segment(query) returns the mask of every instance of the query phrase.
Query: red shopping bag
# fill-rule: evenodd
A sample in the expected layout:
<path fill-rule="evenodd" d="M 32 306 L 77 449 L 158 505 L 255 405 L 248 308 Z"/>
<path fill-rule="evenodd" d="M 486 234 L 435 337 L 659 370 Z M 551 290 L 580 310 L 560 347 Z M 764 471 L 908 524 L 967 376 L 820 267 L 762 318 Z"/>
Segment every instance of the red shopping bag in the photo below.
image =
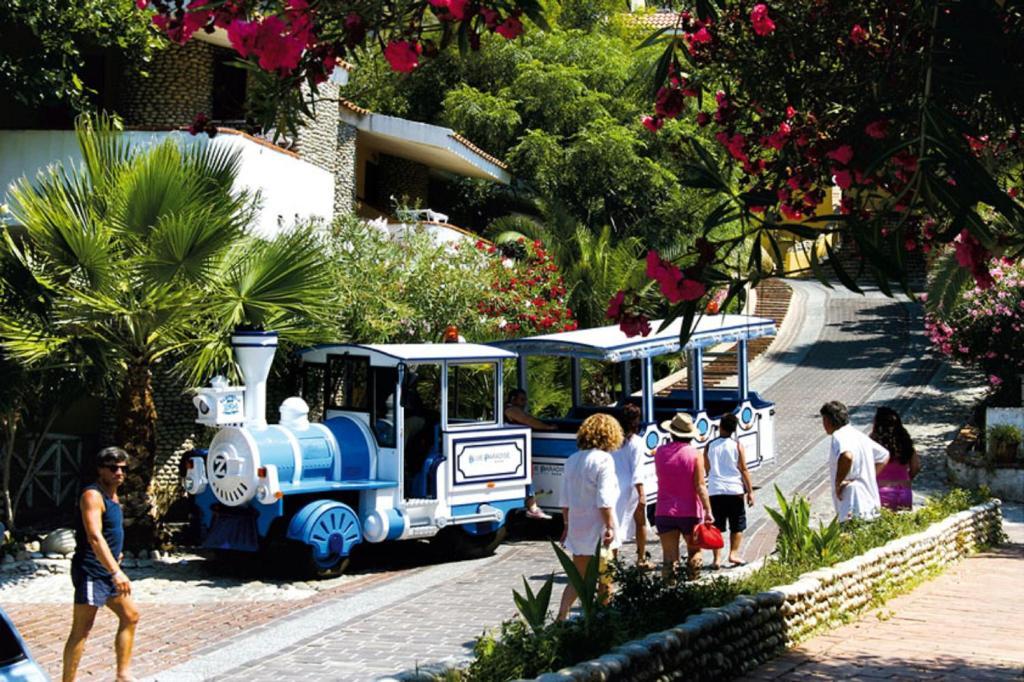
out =
<path fill-rule="evenodd" d="M 722 549 L 724 546 L 724 540 L 720 531 L 713 524 L 707 523 L 701 523 L 694 528 L 694 541 L 700 548 L 710 550 Z"/>

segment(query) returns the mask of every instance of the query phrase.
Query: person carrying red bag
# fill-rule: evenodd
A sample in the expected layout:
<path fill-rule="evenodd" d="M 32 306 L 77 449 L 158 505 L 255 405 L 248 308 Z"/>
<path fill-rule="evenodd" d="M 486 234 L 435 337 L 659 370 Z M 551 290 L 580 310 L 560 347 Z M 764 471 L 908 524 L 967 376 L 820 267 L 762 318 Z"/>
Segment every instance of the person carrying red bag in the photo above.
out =
<path fill-rule="evenodd" d="M 698 434 L 691 415 L 679 412 L 672 420 L 661 423 L 661 429 L 672 435 L 672 442 L 659 446 L 654 455 L 658 486 L 655 521 L 663 552 L 662 578 L 670 582 L 674 579 L 676 566 L 680 558 L 680 536 L 686 541 L 688 574 L 693 578 L 700 567 L 700 548 L 694 540 L 694 530 L 702 521 L 710 525 L 714 520 L 705 482 L 705 472 L 703 458 L 691 442 Z"/>

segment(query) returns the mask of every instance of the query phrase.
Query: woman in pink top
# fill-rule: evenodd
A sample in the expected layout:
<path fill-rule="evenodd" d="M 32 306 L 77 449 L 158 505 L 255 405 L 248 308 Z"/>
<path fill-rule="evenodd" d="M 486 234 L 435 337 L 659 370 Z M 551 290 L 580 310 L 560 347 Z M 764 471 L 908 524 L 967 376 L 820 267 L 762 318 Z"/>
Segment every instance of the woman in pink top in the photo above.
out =
<path fill-rule="evenodd" d="M 881 505 L 885 508 L 895 511 L 912 508 L 912 479 L 920 472 L 921 464 L 908 432 L 904 427 L 897 412 L 887 407 L 879 407 L 876 412 L 870 437 L 889 451 L 890 455 L 889 461 L 876 475 Z"/>
<path fill-rule="evenodd" d="M 660 446 L 654 455 L 658 486 L 655 521 L 662 547 L 664 562 L 661 576 L 667 581 L 672 581 L 680 555 L 679 539 L 681 534 L 686 543 L 688 555 L 688 567 L 691 574 L 699 567 L 700 548 L 693 541 L 693 530 L 702 521 L 709 524 L 714 522 L 705 482 L 705 472 L 703 458 L 691 443 L 697 432 L 691 416 L 680 412 L 672 420 L 661 423 L 661 428 L 672 435 L 673 442 Z"/>

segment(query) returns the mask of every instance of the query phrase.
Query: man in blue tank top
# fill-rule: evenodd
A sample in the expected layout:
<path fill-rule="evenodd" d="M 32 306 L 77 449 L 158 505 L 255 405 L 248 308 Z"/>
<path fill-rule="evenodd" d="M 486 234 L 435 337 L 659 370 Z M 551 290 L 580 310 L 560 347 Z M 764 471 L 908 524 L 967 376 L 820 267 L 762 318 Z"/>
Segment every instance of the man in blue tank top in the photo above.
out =
<path fill-rule="evenodd" d="M 63 682 L 73 682 L 84 651 L 86 641 L 100 607 L 107 606 L 117 615 L 119 622 L 115 643 L 118 682 L 132 680 L 129 670 L 136 625 L 140 615 L 131 597 L 131 582 L 120 567 L 124 535 L 122 510 L 117 492 L 125 479 L 128 457 L 125 451 L 116 447 L 107 447 L 96 455 L 97 473 L 96 482 L 84 487 L 79 500 L 80 513 L 76 518 L 76 547 L 71 566 L 71 575 L 75 590 L 72 628 L 63 653 Z"/>

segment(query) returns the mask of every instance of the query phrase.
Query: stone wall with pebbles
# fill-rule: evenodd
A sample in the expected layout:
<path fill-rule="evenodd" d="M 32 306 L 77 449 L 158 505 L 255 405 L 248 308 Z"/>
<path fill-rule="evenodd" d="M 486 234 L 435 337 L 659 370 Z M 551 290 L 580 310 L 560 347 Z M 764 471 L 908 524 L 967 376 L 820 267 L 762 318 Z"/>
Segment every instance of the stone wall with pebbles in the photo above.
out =
<path fill-rule="evenodd" d="M 818 632 L 864 610 L 877 599 L 930 574 L 974 551 L 980 545 L 997 543 L 1001 536 L 1000 501 L 994 500 L 952 516 L 919 533 L 896 540 L 843 563 L 802 575 L 797 582 L 752 596 L 740 596 L 725 607 L 705 609 L 674 628 L 619 646 L 600 658 L 536 678 L 537 682 L 565 682 L 589 680 L 720 680 L 747 672 Z"/>

